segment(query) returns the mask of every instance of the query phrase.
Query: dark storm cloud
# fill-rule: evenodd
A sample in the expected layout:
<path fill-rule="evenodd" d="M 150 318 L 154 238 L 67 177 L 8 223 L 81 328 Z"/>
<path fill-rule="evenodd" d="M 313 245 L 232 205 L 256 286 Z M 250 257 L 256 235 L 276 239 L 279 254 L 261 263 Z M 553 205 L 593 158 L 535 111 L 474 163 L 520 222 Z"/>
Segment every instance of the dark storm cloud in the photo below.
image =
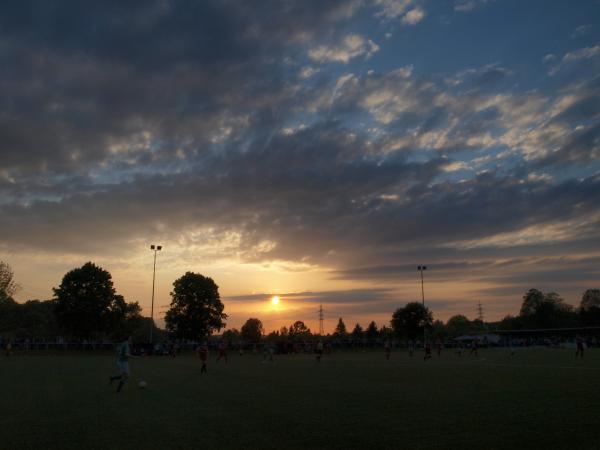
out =
<path fill-rule="evenodd" d="M 194 153 L 210 143 L 210 135 L 231 119 L 252 113 L 254 120 L 271 116 L 286 88 L 282 75 L 281 57 L 285 49 L 290 54 L 300 51 L 291 44 L 313 39 L 324 30 L 332 30 L 336 22 L 352 14 L 358 4 L 353 1 L 334 1 L 321 4 L 316 16 L 312 2 L 260 2 L 252 5 L 235 2 L 104 2 L 91 5 L 76 1 L 54 3 L 41 1 L 4 5 L 0 19 L 0 64 L 3 68 L 0 85 L 4 95 L 0 101 L 1 167 L 16 172 L 32 170 L 77 170 L 91 163 L 100 163 L 109 158 L 111 145 L 128 144 L 131 137 L 144 132 L 153 133 L 154 147 L 140 149 L 147 159 L 138 161 L 148 163 L 161 158 L 161 150 L 170 153 L 178 149 Z"/>
<path fill-rule="evenodd" d="M 323 265 L 335 279 L 391 281 L 414 278 L 414 261 L 430 264 L 440 280 L 468 279 L 522 285 L 523 279 L 508 273 L 516 268 L 535 280 L 535 271 L 523 270 L 535 256 L 588 251 L 599 242 L 600 177 L 591 170 L 571 176 L 561 169 L 598 162 L 599 77 L 592 75 L 558 86 L 557 92 L 519 91 L 510 86 L 517 72 L 494 63 L 452 74 L 425 75 L 408 64 L 393 70 L 367 70 L 324 60 L 322 65 L 306 56 L 317 45 L 340 42 L 354 30 L 347 24 L 363 1 L 312 1 L 216 2 L 23 2 L 0 6 L 0 240 L 0 245 L 32 251 L 81 254 L 131 251 L 145 235 L 191 245 L 232 232 L 240 235 L 236 254 L 243 262 L 288 261 Z M 386 290 L 303 293 L 305 302 L 359 303 L 367 299 L 389 309 L 390 295 Z M 534 242 L 494 243 L 494 236 L 568 222 L 575 231 Z M 309 63 L 315 75 L 307 82 L 300 74 Z M 586 271 L 586 283 L 598 274 Z M 483 272 L 499 274 L 485 280 Z"/>

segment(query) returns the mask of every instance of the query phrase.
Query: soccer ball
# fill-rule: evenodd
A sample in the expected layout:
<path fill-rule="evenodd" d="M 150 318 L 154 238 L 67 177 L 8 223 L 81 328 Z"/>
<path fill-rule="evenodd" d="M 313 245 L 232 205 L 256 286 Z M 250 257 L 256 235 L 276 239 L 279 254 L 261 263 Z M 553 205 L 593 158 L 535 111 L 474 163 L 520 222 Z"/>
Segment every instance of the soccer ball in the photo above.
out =
<path fill-rule="evenodd" d="M 141 389 L 143 389 L 147 387 L 147 383 L 146 382 L 142 380 L 143 381 L 139 381 L 138 386 Z"/>

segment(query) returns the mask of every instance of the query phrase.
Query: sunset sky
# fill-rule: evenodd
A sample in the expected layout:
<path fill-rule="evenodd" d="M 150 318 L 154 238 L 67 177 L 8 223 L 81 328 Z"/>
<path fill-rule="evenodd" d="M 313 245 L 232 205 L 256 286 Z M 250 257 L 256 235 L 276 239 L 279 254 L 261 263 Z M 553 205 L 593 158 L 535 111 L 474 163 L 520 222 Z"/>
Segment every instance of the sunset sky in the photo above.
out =
<path fill-rule="evenodd" d="M 65 272 L 91 260 L 112 273 L 117 291 L 150 313 L 153 256 L 149 244 L 164 245 L 157 259 L 155 303 L 160 324 L 174 279 L 191 270 L 212 277 L 219 286 L 231 327 L 239 327 L 248 317 L 259 317 L 269 331 L 299 319 L 318 330 L 317 309 L 323 303 L 328 333 L 339 316 L 349 325 L 387 324 L 394 309 L 422 297 L 417 265 L 425 263 L 425 301 L 439 320 L 460 312 L 474 319 L 478 302 L 482 301 L 486 321 L 517 313 L 523 293 L 530 288 L 556 292 L 575 305 L 586 288 L 600 288 L 600 0 L 370 0 L 82 2 L 3 2 L 0 13 L 0 259 L 11 264 L 21 288 L 17 300 L 49 299 Z M 269 300 L 274 294 L 282 299 L 276 307 Z"/>

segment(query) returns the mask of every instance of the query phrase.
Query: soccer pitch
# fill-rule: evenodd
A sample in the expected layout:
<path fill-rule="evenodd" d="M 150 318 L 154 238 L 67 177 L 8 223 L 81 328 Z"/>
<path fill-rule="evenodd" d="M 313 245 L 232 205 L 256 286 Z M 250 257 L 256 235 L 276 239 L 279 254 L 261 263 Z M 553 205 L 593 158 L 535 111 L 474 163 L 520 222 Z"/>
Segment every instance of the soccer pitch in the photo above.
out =
<path fill-rule="evenodd" d="M 450 448 L 454 449 L 547 448 L 599 448 L 600 442 L 600 352 L 589 350 L 583 360 L 576 360 L 572 350 L 523 349 L 511 358 L 506 350 L 482 350 L 479 357 L 457 356 L 448 350 L 424 363 L 421 352 L 411 358 L 403 351 L 395 351 L 387 362 L 382 352 L 339 352 L 325 356 L 319 365 L 311 355 L 277 355 L 274 363 L 261 363 L 261 355 L 230 355 L 229 364 L 216 364 L 212 353 L 207 375 L 200 376 L 200 361 L 192 356 L 139 358 L 131 361 L 132 378 L 119 395 L 108 384 L 108 376 L 117 371 L 113 354 L 31 352 L 0 359 L 1 405 L 0 449 L 179 449 L 190 448 L 227 449 L 336 448 Z M 137 382 L 144 379 L 149 386 L 139 390 Z"/>

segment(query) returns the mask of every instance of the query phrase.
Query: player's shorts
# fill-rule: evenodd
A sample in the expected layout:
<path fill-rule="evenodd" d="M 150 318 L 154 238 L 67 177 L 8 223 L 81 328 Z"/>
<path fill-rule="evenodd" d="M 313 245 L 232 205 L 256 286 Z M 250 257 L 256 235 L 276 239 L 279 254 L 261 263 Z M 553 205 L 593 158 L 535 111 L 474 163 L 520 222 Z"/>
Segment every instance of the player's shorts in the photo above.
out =
<path fill-rule="evenodd" d="M 129 366 L 128 361 L 117 361 L 117 364 L 121 373 L 129 375 Z"/>

